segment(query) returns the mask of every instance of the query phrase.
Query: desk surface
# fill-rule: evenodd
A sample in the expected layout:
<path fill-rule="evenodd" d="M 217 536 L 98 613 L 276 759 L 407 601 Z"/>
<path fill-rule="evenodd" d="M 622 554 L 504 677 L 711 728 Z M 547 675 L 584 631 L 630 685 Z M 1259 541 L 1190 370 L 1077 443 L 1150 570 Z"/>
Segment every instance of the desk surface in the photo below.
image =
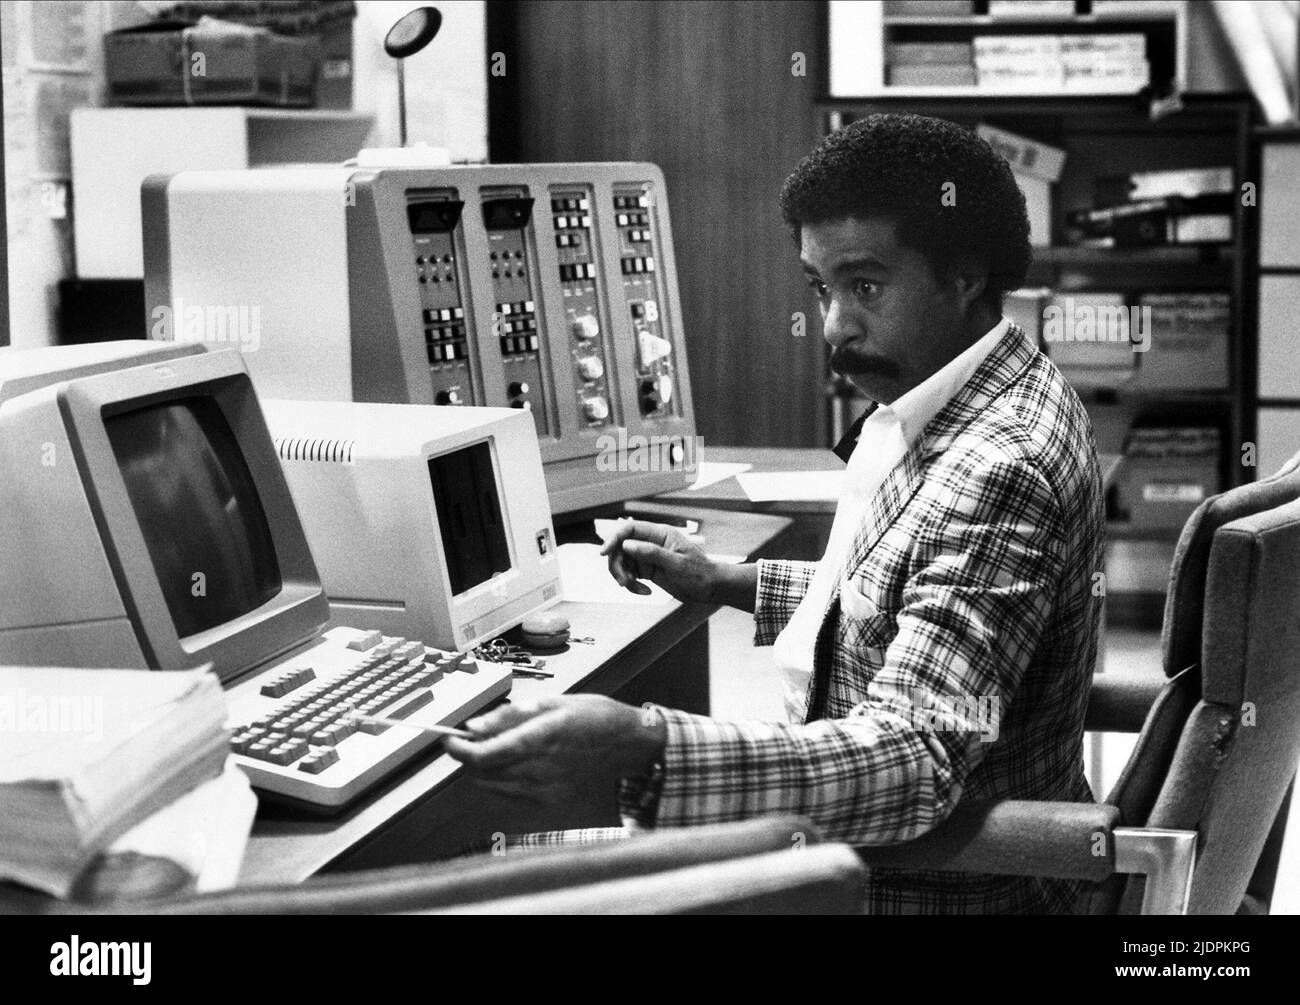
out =
<path fill-rule="evenodd" d="M 844 463 L 828 448 L 727 447 L 706 445 L 701 452 L 703 461 L 726 463 L 748 463 L 756 472 L 835 470 L 844 468 Z M 793 515 L 804 513 L 833 514 L 837 504 L 833 501 L 752 502 L 745 493 L 737 479 L 733 476 L 698 490 L 687 489 L 659 496 L 658 500 L 715 509 Z M 1104 491 L 1114 483 L 1122 460 L 1121 454 L 1098 454 Z"/>
<path fill-rule="evenodd" d="M 241 884 L 292 883 L 306 879 L 361 844 L 448 785 L 461 771 L 459 764 L 445 754 L 426 755 L 414 761 L 388 783 L 337 818 L 315 820 L 265 805 L 259 812 L 241 870 Z M 688 635 L 705 624 L 718 605 L 642 602 L 630 596 L 627 604 L 560 604 L 554 609 L 570 620 L 574 636 L 592 636 L 595 645 L 571 645 L 563 653 L 545 656 L 552 679 L 517 678 L 512 685 L 512 699 L 536 699 L 573 691 L 612 694 Z M 709 552 L 754 557 L 789 527 L 790 521 L 780 517 L 751 514 L 700 513 L 684 506 L 671 506 L 662 510 L 706 521 L 703 532 Z"/>

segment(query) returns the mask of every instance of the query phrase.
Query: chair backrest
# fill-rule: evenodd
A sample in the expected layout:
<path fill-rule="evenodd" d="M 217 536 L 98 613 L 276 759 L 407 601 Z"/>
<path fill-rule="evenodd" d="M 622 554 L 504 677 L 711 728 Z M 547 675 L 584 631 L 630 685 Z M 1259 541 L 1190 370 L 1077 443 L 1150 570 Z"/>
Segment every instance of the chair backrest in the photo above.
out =
<path fill-rule="evenodd" d="M 299 885 L 253 887 L 177 898 L 99 905 L 100 911 L 154 914 L 340 914 L 412 912 L 505 898 L 527 899 L 569 887 L 591 885 L 818 844 L 820 832 L 804 818 L 775 815 L 735 824 L 655 832 L 609 843 L 512 850 L 502 855 L 482 855 L 446 862 L 326 875 Z M 45 910 L 86 911 L 88 906 L 53 902 Z"/>
<path fill-rule="evenodd" d="M 1293 502 L 1230 522 L 1216 532 L 1208 558 L 1204 607 L 1205 624 L 1200 675 L 1201 697 L 1185 723 L 1167 775 L 1145 824 L 1150 827 L 1192 830 L 1200 835 L 1189 912 L 1227 914 L 1238 911 L 1300 760 L 1300 501 Z M 1134 912 L 1140 902 L 1140 879 L 1129 882 L 1121 912 Z"/>
<path fill-rule="evenodd" d="M 1275 508 L 1300 497 L 1300 453 L 1271 476 L 1213 496 L 1203 501 L 1188 519 L 1180 536 L 1171 567 L 1162 631 L 1162 664 L 1166 677 L 1171 678 L 1188 667 L 1200 663 L 1205 626 L 1204 601 L 1208 561 L 1215 533 L 1230 522 Z"/>
<path fill-rule="evenodd" d="M 1203 698 L 1184 733 L 1169 780 L 1148 821 L 1152 827 L 1183 827 L 1194 821 L 1202 841 L 1193 888 L 1191 911 L 1229 914 L 1237 910 L 1300 759 L 1300 502 L 1294 501 L 1263 513 L 1233 521 L 1216 534 L 1210 557 L 1205 606 L 1206 624 L 1202 678 Z"/>
<path fill-rule="evenodd" d="M 439 914 L 731 914 L 839 915 L 864 913 L 866 869 L 853 849 L 844 844 L 829 844 L 797 850 L 785 850 L 604 883 L 562 889 L 534 895 L 512 897 L 425 912 Z"/>
<path fill-rule="evenodd" d="M 1260 514 L 1300 498 L 1300 453 L 1271 477 L 1218 494 L 1202 502 L 1187 521 L 1180 536 L 1170 574 L 1162 634 L 1162 667 L 1169 682 L 1148 714 L 1130 758 L 1105 800 L 1119 808 L 1124 825 L 1146 826 L 1166 780 L 1186 724 L 1201 697 L 1203 688 L 1202 649 L 1214 624 L 1206 617 L 1206 594 L 1211 552 L 1216 533 L 1234 520 Z M 1119 877 L 1091 888 L 1079 902 L 1079 909 L 1088 913 L 1110 914 L 1120 909 L 1121 902 L 1134 903 L 1132 891 L 1125 899 L 1125 888 L 1141 889 L 1141 881 L 1128 881 Z M 1273 843 L 1280 844 L 1280 833 Z"/>

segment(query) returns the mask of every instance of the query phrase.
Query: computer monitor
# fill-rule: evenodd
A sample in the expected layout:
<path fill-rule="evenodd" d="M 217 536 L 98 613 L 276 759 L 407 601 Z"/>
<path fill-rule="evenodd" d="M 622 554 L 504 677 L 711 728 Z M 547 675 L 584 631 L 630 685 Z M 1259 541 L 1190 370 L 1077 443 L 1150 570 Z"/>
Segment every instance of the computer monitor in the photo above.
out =
<path fill-rule="evenodd" d="M 0 662 L 12 664 L 135 667 L 165 670 L 210 667 L 228 682 L 315 637 L 328 618 L 328 604 L 284 475 L 242 358 L 237 352 L 147 343 L 107 343 L 0 355 L 0 587 Z"/>
<path fill-rule="evenodd" d="M 560 600 L 560 572 L 540 455 L 531 416 L 519 410 L 276 400 L 266 399 L 262 407 L 321 574 L 335 621 L 422 639 L 443 649 L 464 651 L 519 623 L 525 616 Z"/>
<path fill-rule="evenodd" d="M 278 167 L 238 171 L 195 171 L 146 179 L 142 192 L 147 328 L 151 337 L 239 346 L 263 398 L 511 407 L 532 412 L 554 513 L 559 514 L 686 487 L 696 455 L 684 325 L 678 295 L 668 198 L 662 172 L 647 162 L 435 167 Z"/>

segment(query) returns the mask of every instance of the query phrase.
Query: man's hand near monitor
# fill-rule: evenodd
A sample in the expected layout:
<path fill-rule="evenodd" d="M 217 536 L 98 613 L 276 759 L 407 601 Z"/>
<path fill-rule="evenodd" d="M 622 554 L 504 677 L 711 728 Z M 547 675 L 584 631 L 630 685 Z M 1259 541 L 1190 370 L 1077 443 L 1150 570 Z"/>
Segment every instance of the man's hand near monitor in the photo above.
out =
<path fill-rule="evenodd" d="M 648 580 L 660 586 L 675 598 L 686 602 L 721 603 L 750 613 L 754 612 L 757 583 L 757 567 L 754 563 L 738 564 L 713 560 L 689 537 L 674 527 L 651 522 L 627 519 L 620 521 L 601 549 L 601 554 L 607 556 L 611 575 L 622 586 L 637 595 L 648 595 L 650 590 L 641 580 Z"/>

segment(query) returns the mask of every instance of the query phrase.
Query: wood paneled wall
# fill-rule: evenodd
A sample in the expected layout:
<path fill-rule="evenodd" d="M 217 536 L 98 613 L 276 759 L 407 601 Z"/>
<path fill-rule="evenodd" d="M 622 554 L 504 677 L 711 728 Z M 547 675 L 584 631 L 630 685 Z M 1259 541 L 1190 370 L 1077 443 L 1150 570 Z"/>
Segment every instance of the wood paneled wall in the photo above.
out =
<path fill-rule="evenodd" d="M 802 280 L 794 244 L 780 218 L 776 199 L 783 179 L 816 140 L 814 102 L 819 84 L 823 4 L 803 0 L 763 2 L 636 0 L 605 2 L 531 0 L 489 4 L 489 50 L 505 53 L 506 75 L 489 81 L 490 137 L 492 161 L 649 160 L 663 167 L 668 185 L 698 430 L 708 444 L 812 446 L 826 444 L 825 351 L 813 301 Z M 807 321 L 805 337 L 792 335 L 792 314 L 803 311 Z M 803 53 L 806 74 L 795 75 L 796 53 Z"/>

